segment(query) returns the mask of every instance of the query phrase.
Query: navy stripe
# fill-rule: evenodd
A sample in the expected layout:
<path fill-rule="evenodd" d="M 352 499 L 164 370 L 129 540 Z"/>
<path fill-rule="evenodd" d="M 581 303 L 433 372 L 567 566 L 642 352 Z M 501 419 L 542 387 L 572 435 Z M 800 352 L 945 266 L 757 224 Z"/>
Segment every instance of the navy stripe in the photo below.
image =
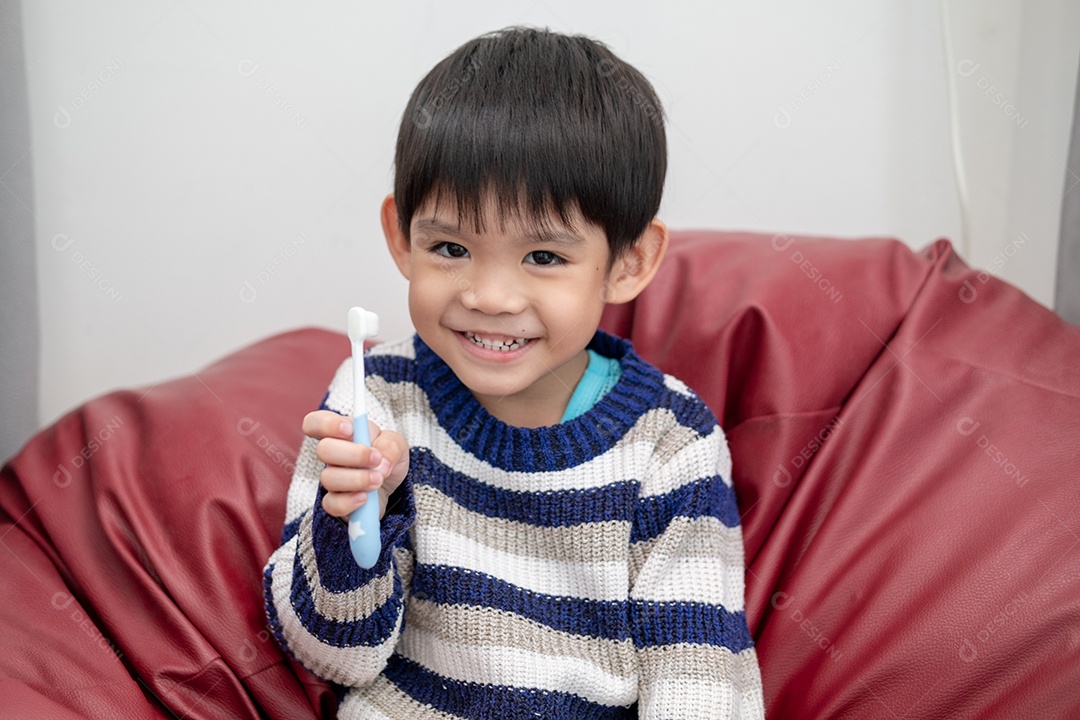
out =
<path fill-rule="evenodd" d="M 444 464 L 426 448 L 413 448 L 410 460 L 410 476 L 415 478 L 414 482 L 430 485 L 451 498 L 461 506 L 489 517 L 506 519 L 541 527 L 567 527 L 588 523 L 610 521 L 631 522 L 639 491 L 639 484 L 635 481 L 621 481 L 597 488 L 539 492 L 527 492 L 507 490 L 489 485 L 454 470 Z"/>
<path fill-rule="evenodd" d="M 372 580 L 384 574 L 391 565 L 394 547 L 400 546 L 415 518 L 415 504 L 412 492 L 412 483 L 407 477 L 389 498 L 385 512 L 379 523 L 381 549 L 379 558 L 371 569 L 361 569 L 353 559 L 351 554 L 347 523 L 328 515 L 321 505 L 327 491 L 320 484 L 312 513 L 312 543 L 315 550 L 315 559 L 321 585 L 329 591 L 346 592 L 362 587 Z"/>
<path fill-rule="evenodd" d="M 264 604 L 269 626 L 281 648 L 289 655 L 296 658 L 284 636 L 283 629 L 274 603 L 272 589 L 272 576 L 275 565 L 271 563 L 263 570 L 263 582 Z"/>
<path fill-rule="evenodd" d="M 335 408 L 330 407 L 327 403 L 329 399 L 329 393 L 327 393 L 323 400 L 318 409 L 321 410 L 329 410 L 343 416 L 343 412 Z"/>
<path fill-rule="evenodd" d="M 499 609 L 536 622 L 556 630 L 581 636 L 617 641 L 631 637 L 628 612 L 637 631 L 633 641 L 638 648 L 681 643 L 719 646 L 738 652 L 753 646 L 743 611 L 732 612 L 721 606 L 694 602 L 604 601 L 547 595 L 524 589 L 485 574 L 451 567 L 417 564 L 412 587 L 412 596 L 437 603 Z"/>
<path fill-rule="evenodd" d="M 674 517 L 695 518 L 705 516 L 714 517 L 730 528 L 739 527 L 740 517 L 735 492 L 719 475 L 707 479 L 681 486 L 665 494 L 641 499 L 631 534 L 631 542 L 639 542 L 657 537 L 665 531 Z"/>
<path fill-rule="evenodd" d="M 645 601 L 634 600 L 631 609 L 634 625 L 634 644 L 639 648 L 664 646 L 680 643 L 725 647 L 736 653 L 754 646 L 749 632 L 744 611 L 732 612 L 721 606 L 687 602 L 683 603 Z"/>
<path fill-rule="evenodd" d="M 303 515 L 283 526 L 281 544 L 284 544 L 290 540 L 296 535 L 299 529 L 303 516 Z"/>
<path fill-rule="evenodd" d="M 388 661 L 384 673 L 385 677 L 403 692 L 421 704 L 458 717 L 474 720 L 529 718 L 571 718 L 575 720 L 620 720 L 635 717 L 630 708 L 608 706 L 591 702 L 571 693 L 459 681 L 444 677 L 394 652 Z"/>
<path fill-rule="evenodd" d="M 321 591 L 344 592 L 365 587 L 390 569 L 392 556 L 390 549 L 404 531 L 400 524 L 412 521 L 387 512 L 381 527 L 384 547 L 379 559 L 371 570 L 360 568 L 351 558 L 346 525 L 325 513 L 321 506 L 321 497 L 326 491 L 320 486 L 312 520 L 312 537 Z M 297 551 L 293 565 L 293 577 L 290 592 L 290 602 L 298 618 L 308 632 L 323 642 L 336 647 L 375 646 L 383 642 L 392 634 L 402 607 L 403 588 L 397 572 L 393 573 L 393 590 L 391 597 L 362 622 L 339 621 L 320 615 L 316 609 L 311 588 Z"/>
<path fill-rule="evenodd" d="M 665 388 L 666 392 L 661 394 L 656 407 L 669 409 L 674 415 L 679 424 L 694 430 L 700 437 L 708 436 L 718 424 L 713 412 L 697 396 L 689 397 Z"/>
<path fill-rule="evenodd" d="M 320 484 L 312 514 L 311 531 L 319 582 L 326 590 L 334 592 L 347 592 L 361 588 L 374 579 L 384 574 L 390 565 L 392 555 L 387 550 L 387 526 L 380 522 L 380 532 L 383 549 L 373 568 L 363 569 L 352 559 L 347 524 L 327 514 L 321 505 L 326 490 Z"/>
<path fill-rule="evenodd" d="M 548 595 L 521 588 L 486 574 L 452 567 L 418 563 L 415 568 L 412 586 L 412 596 L 438 603 L 499 609 L 539 623 L 556 630 L 587 637 L 611 640 L 624 640 L 629 638 L 629 601 L 601 601 L 580 598 Z"/>
<path fill-rule="evenodd" d="M 380 376 L 389 383 L 400 383 L 414 380 L 413 370 L 414 366 L 414 361 L 406 357 L 397 355 L 365 355 L 365 374 Z"/>

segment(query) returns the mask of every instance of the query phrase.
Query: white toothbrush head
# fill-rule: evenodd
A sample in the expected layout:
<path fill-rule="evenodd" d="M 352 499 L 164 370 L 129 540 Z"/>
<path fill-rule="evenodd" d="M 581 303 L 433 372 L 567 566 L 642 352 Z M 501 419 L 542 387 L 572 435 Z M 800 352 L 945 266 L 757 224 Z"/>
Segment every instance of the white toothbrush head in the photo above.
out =
<path fill-rule="evenodd" d="M 365 310 L 359 307 L 352 307 L 348 313 L 348 336 L 352 342 L 363 342 L 364 339 L 372 337 L 378 334 L 378 315 L 373 312 Z"/>

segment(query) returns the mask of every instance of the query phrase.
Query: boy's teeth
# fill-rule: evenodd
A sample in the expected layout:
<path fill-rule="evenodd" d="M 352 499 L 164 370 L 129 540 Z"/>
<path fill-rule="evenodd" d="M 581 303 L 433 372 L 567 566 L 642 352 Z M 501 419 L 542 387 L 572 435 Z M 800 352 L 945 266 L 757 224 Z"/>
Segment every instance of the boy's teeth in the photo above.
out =
<path fill-rule="evenodd" d="M 511 340 L 487 340 L 471 332 L 465 331 L 465 336 L 479 346 L 487 349 L 499 351 L 510 351 L 515 350 L 525 345 L 528 339 L 524 338 L 518 338 Z"/>

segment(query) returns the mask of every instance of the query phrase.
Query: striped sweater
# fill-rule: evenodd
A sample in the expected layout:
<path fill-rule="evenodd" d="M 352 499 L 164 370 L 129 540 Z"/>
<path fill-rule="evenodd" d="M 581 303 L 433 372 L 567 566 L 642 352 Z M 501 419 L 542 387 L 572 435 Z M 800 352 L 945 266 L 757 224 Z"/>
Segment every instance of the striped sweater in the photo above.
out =
<path fill-rule="evenodd" d="M 264 582 L 268 618 L 280 645 L 310 670 L 341 687 L 341 718 L 673 718 L 764 717 L 760 674 L 744 611 L 744 555 L 726 440 L 711 411 L 685 385 L 642 360 L 628 342 L 598 331 L 589 347 L 620 361 L 622 377 L 588 413 L 558 425 L 534 429 L 508 426 L 487 413 L 441 359 L 417 337 L 373 348 L 365 359 L 370 418 L 382 428 L 400 431 L 410 444 L 410 474 L 391 497 L 381 525 L 383 553 L 373 569 L 360 569 L 350 555 L 346 526 L 323 512 L 314 439 L 304 440 L 288 495 L 283 542 L 266 564 Z M 335 376 L 322 407 L 351 416 L 351 360 L 346 360 Z"/>

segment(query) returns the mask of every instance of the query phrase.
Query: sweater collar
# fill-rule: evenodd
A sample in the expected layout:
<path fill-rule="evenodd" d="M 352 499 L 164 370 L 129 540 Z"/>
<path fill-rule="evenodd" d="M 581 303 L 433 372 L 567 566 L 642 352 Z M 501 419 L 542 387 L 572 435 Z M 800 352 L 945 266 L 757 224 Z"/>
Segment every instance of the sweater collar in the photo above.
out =
<path fill-rule="evenodd" d="M 485 410 L 443 360 L 415 334 L 414 341 L 418 384 L 424 392 L 440 425 L 465 451 L 503 469 L 532 472 L 556 470 L 586 462 L 616 444 L 634 425 L 643 414 L 656 405 L 663 387 L 663 374 L 638 355 L 629 341 L 597 330 L 588 347 L 602 355 L 619 360 L 622 371 L 619 380 L 605 396 L 587 412 L 569 421 L 540 428 L 525 428 L 507 425 Z"/>

